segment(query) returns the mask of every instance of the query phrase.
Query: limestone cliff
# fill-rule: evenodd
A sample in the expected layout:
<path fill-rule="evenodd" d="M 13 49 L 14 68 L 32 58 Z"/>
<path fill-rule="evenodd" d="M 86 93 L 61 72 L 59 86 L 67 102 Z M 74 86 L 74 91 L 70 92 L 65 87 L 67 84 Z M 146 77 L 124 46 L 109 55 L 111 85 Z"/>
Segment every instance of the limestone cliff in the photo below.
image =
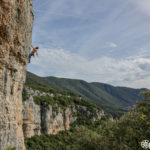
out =
<path fill-rule="evenodd" d="M 24 139 L 22 129 L 22 92 L 23 86 L 25 79 L 26 73 L 26 69 L 31 43 L 32 26 L 33 20 L 33 15 L 32 0 L 0 0 L 0 150 L 3 150 L 9 146 L 15 146 L 19 150 L 24 150 Z"/>
<path fill-rule="evenodd" d="M 48 105 L 45 103 L 43 103 L 39 105 L 35 104 L 35 100 L 34 99 L 35 97 L 39 97 L 44 98 L 44 96 L 49 96 L 52 101 L 51 97 L 52 98 L 60 96 L 60 98 L 63 97 L 63 100 L 66 96 L 71 102 L 71 96 L 66 94 L 64 98 L 60 93 L 54 93 L 56 94 L 50 93 L 40 92 L 40 91 L 25 87 L 26 96 L 25 100 L 23 103 L 23 126 L 24 136 L 27 137 L 31 137 L 35 135 L 46 134 L 56 134 L 60 131 L 64 130 L 68 130 L 73 122 L 75 122 L 78 117 L 77 113 L 78 114 L 82 115 L 95 121 L 100 120 L 103 115 L 104 117 L 104 111 L 96 108 L 91 109 L 93 110 L 88 110 L 88 108 L 82 103 L 82 99 L 80 97 L 81 103 L 79 104 L 68 104 L 68 106 L 64 107 L 63 106 L 59 106 L 59 104 L 55 103 Z M 58 97 L 58 99 L 59 102 L 59 98 Z M 56 102 L 56 101 L 57 100 L 53 101 Z"/>

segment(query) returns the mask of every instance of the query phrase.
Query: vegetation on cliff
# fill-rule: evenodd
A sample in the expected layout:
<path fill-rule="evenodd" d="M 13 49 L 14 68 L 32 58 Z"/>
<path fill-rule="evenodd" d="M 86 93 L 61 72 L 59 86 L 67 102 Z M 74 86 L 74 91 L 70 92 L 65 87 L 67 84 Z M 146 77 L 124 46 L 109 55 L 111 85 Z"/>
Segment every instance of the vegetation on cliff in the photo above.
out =
<path fill-rule="evenodd" d="M 56 104 L 59 106 L 57 107 L 64 108 L 69 107 L 71 105 L 77 105 L 84 106 L 88 109 L 86 110 L 93 111 L 96 107 L 99 111 L 100 109 L 100 107 L 99 107 L 95 104 L 91 102 L 87 101 L 89 100 L 83 99 L 82 98 L 75 96 L 77 97 L 73 97 L 63 96 L 61 95 L 59 96 L 52 97 L 48 96 L 44 96 L 38 97 L 40 96 L 34 96 L 34 102 L 39 105 L 49 105 L 54 106 Z"/>
<path fill-rule="evenodd" d="M 67 91 L 70 92 L 75 93 L 78 95 L 80 95 L 85 98 L 95 103 L 108 113 L 112 115 L 114 116 L 112 117 L 117 117 L 119 118 L 122 114 L 128 110 L 127 108 L 136 104 L 136 101 L 142 97 L 137 94 L 145 89 L 136 89 L 121 87 L 115 87 L 107 84 L 99 83 L 89 83 L 82 80 L 68 79 L 64 78 L 48 77 L 40 77 L 29 72 L 27 74 L 27 78 L 26 83 L 29 84 L 35 83 L 37 84 L 41 84 L 49 88 L 53 88 L 59 90 Z"/>
<path fill-rule="evenodd" d="M 140 145 L 143 140 L 150 139 L 150 92 L 146 91 L 148 92 L 143 92 L 144 96 L 144 100 L 140 102 L 137 103 L 135 108 L 132 111 L 125 114 L 118 120 L 110 121 L 103 119 L 101 121 L 97 122 L 91 122 L 84 120 L 85 121 L 79 123 L 79 120 L 75 123 L 69 131 L 60 132 L 59 134 L 55 135 L 44 135 L 32 137 L 31 139 L 26 139 L 25 141 L 27 150 L 35 149 L 42 150 L 111 150 L 142 150 L 141 145 Z"/>
<path fill-rule="evenodd" d="M 79 144 L 79 140 L 80 140 L 82 136 L 86 138 L 87 136 L 89 139 L 89 140 L 93 141 L 93 144 L 91 145 L 94 145 L 94 139 L 95 141 L 96 137 L 94 138 L 95 135 L 98 135 L 95 130 L 98 126 L 98 125 L 103 123 L 105 119 L 105 117 L 103 117 L 103 119 L 99 121 L 95 122 L 87 118 L 81 118 L 84 120 L 78 120 L 74 123 L 72 125 L 70 130 L 66 131 L 61 131 L 59 134 L 55 135 L 47 135 L 35 136 L 31 138 L 25 139 L 26 149 L 29 150 L 35 149 L 42 150 L 79 150 L 76 144 Z M 90 144 L 91 143 L 89 143 L 86 148 L 88 148 L 85 150 L 92 150 Z M 81 121 L 83 122 L 80 122 Z"/>
<path fill-rule="evenodd" d="M 34 83 L 25 83 L 25 86 L 29 87 L 35 90 L 37 90 L 41 92 L 51 93 L 56 94 L 68 95 L 73 96 L 77 96 L 79 95 L 72 92 L 61 90 L 56 89 L 47 87 L 42 84 Z"/>
<path fill-rule="evenodd" d="M 4 150 L 16 150 L 16 147 L 9 146 L 9 147 Z"/>
<path fill-rule="evenodd" d="M 38 91 L 46 93 L 53 94 L 53 96 L 48 96 L 50 95 L 44 96 L 34 96 L 34 100 L 35 104 L 40 105 L 46 105 L 44 106 L 50 105 L 54 107 L 57 104 L 58 107 L 63 108 L 69 107 L 71 105 L 78 105 L 86 107 L 88 111 L 92 112 L 92 111 L 96 109 L 101 110 L 100 107 L 86 99 L 78 95 L 71 92 L 64 91 L 51 88 L 46 87 L 40 84 L 30 83 L 26 83 L 25 85 L 30 88 L 34 90 L 38 90 Z M 29 96 L 24 90 L 23 92 L 23 99 L 24 101 L 29 98 Z"/>

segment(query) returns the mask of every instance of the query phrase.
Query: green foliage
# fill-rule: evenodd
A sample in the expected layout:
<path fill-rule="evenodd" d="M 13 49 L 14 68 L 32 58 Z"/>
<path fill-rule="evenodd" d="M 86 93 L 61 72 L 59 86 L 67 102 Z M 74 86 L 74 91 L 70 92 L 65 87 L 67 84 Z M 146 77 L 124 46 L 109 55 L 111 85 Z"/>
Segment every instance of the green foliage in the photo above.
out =
<path fill-rule="evenodd" d="M 25 86 L 29 87 L 35 90 L 37 90 L 41 92 L 51 93 L 55 94 L 59 94 L 58 93 L 63 95 L 78 96 L 77 94 L 71 92 L 59 90 L 57 89 L 47 87 L 41 84 L 31 83 L 25 83 Z"/>
<path fill-rule="evenodd" d="M 54 93 L 57 92 L 53 89 L 51 89 L 41 85 L 42 84 L 29 83 L 25 83 L 26 86 L 31 88 L 35 90 L 37 90 L 41 92 L 49 92 Z"/>
<path fill-rule="evenodd" d="M 9 147 L 4 150 L 16 150 L 16 147 L 13 147 L 9 146 Z"/>
<path fill-rule="evenodd" d="M 28 72 L 27 74 L 27 78 L 26 83 L 29 84 L 35 83 L 40 85 L 41 84 L 47 87 L 52 88 L 59 90 L 64 90 L 70 92 L 77 93 L 75 94 L 80 95 L 85 98 L 90 100 L 98 105 L 108 113 L 112 114 L 113 116 L 118 118 L 119 117 L 125 112 L 128 111 L 123 109 L 126 107 L 131 106 L 135 104 L 137 99 L 142 99 L 140 98 L 142 97 L 137 94 L 141 91 L 143 91 L 143 89 L 136 89 L 121 87 L 116 87 L 109 85 L 101 83 L 88 83 L 84 81 L 80 80 L 68 79 L 63 78 L 47 77 L 40 77 Z"/>
<path fill-rule="evenodd" d="M 69 142 L 69 137 L 71 133 L 70 131 L 65 131 L 67 132 L 60 132 L 59 134 L 55 135 L 47 135 L 35 136 L 30 139 L 25 139 L 25 143 L 26 147 L 27 150 L 31 150 L 35 149 L 42 150 L 68 150 L 70 149 Z"/>
<path fill-rule="evenodd" d="M 60 79 L 52 77 L 44 78 L 37 77 L 36 75 L 34 79 L 31 73 L 28 82 L 32 83 L 37 82 L 46 85 L 47 87 L 56 88 L 60 90 L 65 90 L 72 91 L 92 100 L 102 107 L 103 109 L 117 117 L 123 116 L 118 120 L 112 121 L 108 121 L 104 117 L 101 121 L 95 122 L 85 117 L 80 114 L 74 114 L 78 116 L 76 121 L 71 125 L 71 130 L 62 132 L 56 135 L 46 135 L 36 136 L 25 140 L 26 144 L 27 150 L 35 149 L 48 150 L 107 150 L 142 150 L 140 145 L 141 141 L 146 139 L 149 140 L 150 138 L 150 92 L 148 91 L 142 92 L 144 100 L 137 102 L 136 107 L 132 111 L 124 113 L 126 111 L 121 108 L 122 106 L 126 107 L 135 104 L 136 99 L 142 98 L 142 96 L 138 96 L 138 93 L 144 89 L 138 90 L 128 88 L 114 87 L 109 85 L 98 83 L 89 83 L 79 80 Z M 65 93 L 62 97 L 52 98 L 44 97 L 40 98 L 36 97 L 35 99 L 36 103 L 40 104 L 49 104 L 53 105 L 57 104 L 61 107 L 65 107 L 71 104 L 86 105 L 91 111 L 95 107 L 86 101 L 82 100 L 77 96 L 75 96 L 72 98 L 65 97 Z"/>
<path fill-rule="evenodd" d="M 24 90 L 22 93 L 22 97 L 23 101 L 25 101 L 29 98 L 29 94 L 28 96 L 27 94 Z"/>
<path fill-rule="evenodd" d="M 78 118 L 76 122 L 72 125 L 70 130 L 68 131 L 60 132 L 59 134 L 55 135 L 45 135 L 32 137 L 31 139 L 26 139 L 25 141 L 27 149 L 28 150 L 36 149 L 41 150 L 142 150 L 141 146 L 140 145 L 141 141 L 150 139 L 150 92 L 146 91 L 147 92 L 143 92 L 144 96 L 144 100 L 137 103 L 136 107 L 130 112 L 126 113 L 118 120 L 111 121 L 107 120 L 104 117 L 101 121 L 97 122 L 94 122 L 79 114 L 77 114 Z"/>
<path fill-rule="evenodd" d="M 86 117 L 79 113 L 77 115 L 77 119 L 72 125 L 71 123 L 71 127 L 72 129 L 76 127 L 83 126 L 93 131 L 97 130 L 96 129 L 99 125 L 104 123 L 107 119 L 107 118 L 103 116 L 101 120 L 97 121 L 94 121 L 89 118 Z"/>
<path fill-rule="evenodd" d="M 100 110 L 100 108 L 96 105 L 93 103 L 88 101 L 88 100 L 80 98 L 81 97 L 77 97 L 69 96 L 69 98 L 66 94 L 66 96 L 62 95 L 60 96 L 56 96 L 52 97 L 48 96 L 44 96 L 38 97 L 39 96 L 34 96 L 34 102 L 39 105 L 46 105 L 44 106 L 50 105 L 55 106 L 56 103 L 60 108 L 64 108 L 69 106 L 70 105 L 76 105 L 85 106 L 87 109 L 88 110 L 91 112 L 95 109 L 96 109 L 96 108 Z"/>
<path fill-rule="evenodd" d="M 142 150 L 141 146 L 140 145 L 141 141 L 145 140 L 146 139 L 150 140 L 150 123 L 149 125 L 150 117 L 150 103 L 149 105 L 150 99 L 150 92 L 146 91 L 148 92 L 143 92 L 144 96 L 144 101 L 138 102 L 136 106 L 133 111 L 127 113 L 118 120 L 113 122 L 107 122 L 99 127 L 97 130 L 98 133 L 103 137 L 102 146 L 105 149 L 110 149 L 110 148 L 114 150 L 116 149 L 123 150 Z"/>
<path fill-rule="evenodd" d="M 118 119 L 116 118 L 120 118 L 125 112 L 128 112 L 128 109 L 123 109 L 115 107 L 112 107 L 105 105 L 101 107 L 107 114 L 113 116 L 113 118 Z"/>
<path fill-rule="evenodd" d="M 95 143 L 98 143 L 97 137 L 99 137 L 99 135 L 95 132 L 86 128 L 87 127 L 81 126 L 79 127 L 72 128 L 70 131 L 63 131 L 56 135 L 47 135 L 35 136 L 29 139 L 25 139 L 25 143 L 26 147 L 27 150 L 31 150 L 35 149 L 42 150 L 81 150 L 92 150 L 92 148 L 94 148 Z M 92 143 L 90 142 L 93 141 Z"/>
<path fill-rule="evenodd" d="M 45 106 L 45 108 L 49 105 L 51 105 L 52 106 L 54 111 L 57 112 L 58 112 L 58 107 L 63 108 L 69 107 L 71 105 L 78 105 L 86 107 L 88 111 L 93 112 L 94 112 L 95 109 L 101 110 L 100 107 L 95 104 L 91 102 L 87 99 L 84 98 L 84 100 L 82 97 L 70 92 L 62 91 L 54 89 L 51 89 L 46 87 L 42 85 L 38 85 L 34 83 L 26 83 L 26 86 L 33 89 L 33 90 L 37 90 L 41 92 L 52 93 L 55 95 L 51 96 L 34 96 L 34 102 L 39 105 Z M 23 93 L 23 100 L 25 101 L 29 96 L 24 90 Z"/>

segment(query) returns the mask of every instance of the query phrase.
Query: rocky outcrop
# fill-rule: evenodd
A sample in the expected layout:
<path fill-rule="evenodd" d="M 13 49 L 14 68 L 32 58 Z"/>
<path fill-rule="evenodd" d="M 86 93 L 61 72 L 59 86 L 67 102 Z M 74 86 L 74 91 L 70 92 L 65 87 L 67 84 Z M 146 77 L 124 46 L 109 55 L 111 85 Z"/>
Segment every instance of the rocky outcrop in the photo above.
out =
<path fill-rule="evenodd" d="M 57 108 L 59 109 L 58 112 L 56 112 L 54 111 L 52 106 L 50 105 L 47 107 L 43 106 L 43 107 L 38 105 L 34 103 L 33 98 L 34 97 L 30 97 L 29 100 L 28 100 L 24 102 L 23 117 L 23 128 L 24 136 L 27 137 L 31 137 L 35 135 L 40 135 L 41 133 L 46 134 L 56 134 L 60 131 L 69 129 L 70 125 L 70 124 L 77 118 L 72 116 L 72 109 L 70 108 L 65 109 L 65 110 Z"/>
<path fill-rule="evenodd" d="M 42 93 L 36 90 L 36 91 L 33 90 L 29 88 L 26 88 L 27 99 L 23 102 L 23 126 L 24 136 L 27 137 L 31 137 L 35 135 L 46 134 L 56 134 L 60 131 L 67 130 L 69 129 L 71 124 L 76 121 L 77 117 L 79 116 L 75 115 L 80 113 L 80 114 L 91 119 L 95 121 L 100 120 L 103 115 L 104 117 L 104 112 L 103 110 L 99 110 L 95 108 L 92 112 L 88 110 L 85 106 L 77 105 L 70 105 L 67 107 L 62 108 L 57 105 L 58 104 L 50 105 L 39 105 L 35 104 L 34 100 L 34 96 L 45 96 L 47 95 L 51 97 L 57 96 L 55 93 L 55 95 L 51 93 Z"/>
<path fill-rule="evenodd" d="M 11 145 L 17 148 L 17 150 L 24 150 L 24 139 L 22 129 L 22 92 L 23 86 L 25 79 L 26 73 L 26 69 L 31 43 L 31 35 L 32 31 L 33 15 L 32 0 L 0 0 L 0 150 L 4 150 L 6 148 Z"/>

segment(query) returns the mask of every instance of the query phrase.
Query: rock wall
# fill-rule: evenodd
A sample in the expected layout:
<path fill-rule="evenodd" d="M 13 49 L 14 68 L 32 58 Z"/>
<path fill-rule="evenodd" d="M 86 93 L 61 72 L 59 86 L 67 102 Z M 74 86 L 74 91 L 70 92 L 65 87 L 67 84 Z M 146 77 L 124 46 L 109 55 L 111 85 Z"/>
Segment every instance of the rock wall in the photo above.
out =
<path fill-rule="evenodd" d="M 33 15 L 32 0 L 0 0 L 0 150 L 3 150 L 9 146 L 13 146 L 17 148 L 17 150 L 25 150 L 24 144 L 24 140 L 22 128 L 22 92 L 23 86 L 25 79 L 26 73 L 26 69 L 31 43 L 32 26 L 33 20 Z"/>
<path fill-rule="evenodd" d="M 73 105 L 69 105 L 69 107 L 65 108 L 60 108 L 56 103 L 54 107 L 50 105 L 38 105 L 34 103 L 34 96 L 45 96 L 47 95 L 51 97 L 55 96 L 51 93 L 40 93 L 40 92 L 36 90 L 37 91 L 31 90 L 33 89 L 26 88 L 26 92 L 28 96 L 27 100 L 23 102 L 23 128 L 24 136 L 29 138 L 35 135 L 46 134 L 56 134 L 60 131 L 67 130 L 70 128 L 70 124 L 76 121 L 77 117 L 75 114 L 79 113 L 95 121 L 100 120 L 103 115 L 104 117 L 104 112 L 102 109 L 101 111 L 96 109 L 92 112 L 88 111 L 86 107 L 85 106 Z M 57 111 L 56 109 L 57 107 Z"/>
<path fill-rule="evenodd" d="M 72 109 L 70 108 L 64 109 L 66 110 L 60 109 L 59 108 L 58 112 L 55 112 L 50 104 L 48 107 L 47 107 L 36 105 L 33 100 L 33 97 L 30 97 L 29 100 L 28 100 L 24 102 L 23 117 L 23 128 L 24 136 L 27 137 L 31 137 L 35 135 L 48 134 L 56 134 L 60 131 L 69 129 L 71 123 L 76 120 L 76 117 L 73 117 L 72 114 Z"/>

